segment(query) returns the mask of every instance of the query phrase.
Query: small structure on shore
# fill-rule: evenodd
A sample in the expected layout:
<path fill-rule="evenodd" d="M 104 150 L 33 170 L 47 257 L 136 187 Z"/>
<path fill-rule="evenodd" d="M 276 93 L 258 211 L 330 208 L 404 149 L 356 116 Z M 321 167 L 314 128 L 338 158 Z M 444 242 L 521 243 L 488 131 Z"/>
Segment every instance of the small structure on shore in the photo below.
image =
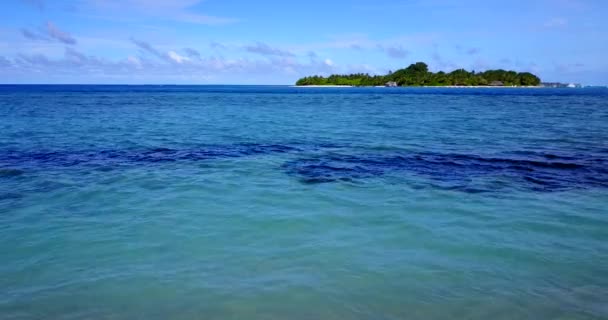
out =
<path fill-rule="evenodd" d="M 390 81 L 386 83 L 385 86 L 386 87 L 396 87 L 398 86 L 397 82 L 393 81 Z"/>
<path fill-rule="evenodd" d="M 582 86 L 581 84 L 573 83 L 565 84 L 567 83 L 553 82 L 545 82 L 540 84 L 541 87 L 550 88 L 582 88 Z"/>
<path fill-rule="evenodd" d="M 501 81 L 493 81 L 488 85 L 493 86 L 504 86 L 504 83 Z"/>

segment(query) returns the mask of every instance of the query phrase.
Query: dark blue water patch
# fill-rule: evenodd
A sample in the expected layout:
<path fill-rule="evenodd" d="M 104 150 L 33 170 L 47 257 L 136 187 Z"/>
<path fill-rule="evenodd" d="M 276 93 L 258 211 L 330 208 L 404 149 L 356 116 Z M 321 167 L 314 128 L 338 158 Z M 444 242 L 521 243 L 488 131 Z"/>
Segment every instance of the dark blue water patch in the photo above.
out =
<path fill-rule="evenodd" d="M 430 179 L 437 187 L 475 193 L 499 190 L 508 187 L 519 187 L 537 191 L 556 191 L 574 188 L 599 187 L 608 187 L 608 173 L 605 160 L 601 159 L 547 154 L 536 154 L 530 158 L 518 157 L 484 157 L 470 154 L 436 153 L 427 152 L 413 153 L 398 152 L 389 154 L 347 154 L 331 153 L 289 161 L 283 165 L 284 170 L 289 174 L 308 184 L 358 180 L 394 174 L 412 174 Z M 481 178 L 485 181 L 509 181 L 509 184 L 489 183 L 480 185 L 477 178 Z"/>
<path fill-rule="evenodd" d="M 411 174 L 431 179 L 434 187 L 473 193 L 493 191 L 509 187 L 520 187 L 537 191 L 555 191 L 573 188 L 608 187 L 608 166 L 604 158 L 589 155 L 526 151 L 517 151 L 497 156 L 484 156 L 452 153 L 389 151 L 370 153 L 355 153 L 352 148 L 329 143 L 300 143 L 284 144 L 262 143 L 237 143 L 222 145 L 207 145 L 183 149 L 162 147 L 139 149 L 67 150 L 32 152 L 11 150 L 0 152 L 0 179 L 18 177 L 33 169 L 74 167 L 105 171 L 131 165 L 147 165 L 183 161 L 200 161 L 274 154 L 291 154 L 302 157 L 283 164 L 283 170 L 303 182 L 309 184 L 345 181 L 350 182 L 360 182 L 370 178 L 388 175 Z M 488 183 L 479 185 L 479 177 Z"/>
<path fill-rule="evenodd" d="M 8 168 L 0 168 L 0 178 L 8 178 L 20 176 L 25 173 L 24 172 L 23 170 Z"/>
<path fill-rule="evenodd" d="M 21 194 L 17 193 L 4 193 L 0 192 L 0 201 L 5 200 L 17 200 L 22 198 L 23 197 Z"/>
<path fill-rule="evenodd" d="M 23 168 L 92 166 L 109 169 L 115 166 L 134 164 L 143 164 L 185 161 L 199 161 L 212 159 L 235 158 L 249 156 L 272 154 L 277 154 L 301 151 L 308 147 L 300 145 L 245 143 L 224 145 L 207 145 L 191 148 L 182 149 L 159 147 L 143 149 L 129 149 L 71 150 L 35 151 L 5 150 L 0 152 L 0 168 L 10 168 L 8 169 L 0 169 L 0 177 L 24 174 Z"/>

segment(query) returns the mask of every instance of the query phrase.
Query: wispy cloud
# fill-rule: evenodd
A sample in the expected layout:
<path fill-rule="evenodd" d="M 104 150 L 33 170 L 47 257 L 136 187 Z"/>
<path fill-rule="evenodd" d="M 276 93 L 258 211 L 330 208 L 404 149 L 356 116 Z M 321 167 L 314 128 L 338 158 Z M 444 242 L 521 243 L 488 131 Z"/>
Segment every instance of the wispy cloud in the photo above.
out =
<path fill-rule="evenodd" d="M 55 40 L 68 45 L 73 45 L 77 44 L 77 40 L 69 33 L 58 28 L 54 23 L 49 21 L 45 26 L 37 31 L 24 28 L 20 29 L 21 34 L 27 39 L 36 41 L 40 40 L 45 41 Z"/>
<path fill-rule="evenodd" d="M 407 57 L 410 53 L 408 50 L 404 49 L 401 45 L 391 46 L 386 46 L 378 45 L 379 49 L 380 49 L 386 53 L 389 57 L 396 59 L 403 59 Z"/>
<path fill-rule="evenodd" d="M 88 60 L 87 56 L 80 52 L 72 48 L 69 48 L 69 47 L 65 49 L 65 55 L 69 60 L 81 62 Z"/>
<path fill-rule="evenodd" d="M 184 48 L 183 50 L 185 54 L 189 57 L 193 59 L 201 59 L 201 55 L 200 52 L 194 49 L 190 48 Z"/>
<path fill-rule="evenodd" d="M 73 37 L 67 32 L 61 30 L 53 23 L 49 21 L 46 25 L 46 31 L 48 35 L 52 38 L 61 42 L 65 44 L 72 45 L 76 44 L 77 42 L 75 38 Z"/>
<path fill-rule="evenodd" d="M 260 42 L 256 42 L 255 44 L 251 45 L 244 46 L 244 49 L 249 52 L 267 56 L 291 57 L 295 55 L 291 52 L 270 46 L 268 44 Z"/>
<path fill-rule="evenodd" d="M 150 44 L 147 42 L 132 38 L 130 39 L 142 52 L 150 54 L 162 60 L 167 60 L 168 56 L 155 48 Z"/>
<path fill-rule="evenodd" d="M 499 60 L 499 63 L 504 66 L 509 66 L 513 64 L 513 61 L 511 59 L 507 58 L 503 58 Z"/>
<path fill-rule="evenodd" d="M 100 11 L 106 12 L 110 11 L 115 15 L 129 15 L 136 14 L 156 18 L 196 24 L 217 25 L 233 23 L 238 20 L 234 18 L 222 17 L 204 14 L 197 11 L 195 7 L 200 4 L 202 0 L 102 0 L 84 0 L 85 7 Z"/>
<path fill-rule="evenodd" d="M 583 63 L 578 62 L 576 63 L 554 63 L 554 68 L 559 72 L 565 73 L 574 71 L 584 67 Z"/>
<path fill-rule="evenodd" d="M 335 49 L 339 49 L 374 50 L 383 49 L 388 55 L 390 50 L 393 54 L 393 58 L 403 57 L 407 50 L 402 47 L 399 43 L 414 47 L 431 45 L 440 35 L 433 33 L 416 33 L 395 37 L 380 39 L 373 39 L 364 34 L 348 34 L 332 36 L 327 41 L 299 44 L 289 47 L 296 50 L 305 52 L 312 50 Z"/>
<path fill-rule="evenodd" d="M 471 56 L 478 55 L 480 52 L 481 54 L 481 49 L 477 47 L 472 47 L 466 48 L 468 47 L 459 44 L 455 44 L 457 45 L 454 45 L 455 50 L 460 54 L 465 54 Z"/>
<path fill-rule="evenodd" d="M 184 13 L 174 15 L 174 19 L 179 21 L 193 23 L 197 24 L 216 25 L 230 24 L 236 22 L 238 19 L 212 16 L 208 15 L 196 14 Z"/>
<path fill-rule="evenodd" d="M 227 47 L 227 46 L 221 43 L 214 41 L 213 41 L 208 45 L 213 49 L 226 49 Z"/>
<path fill-rule="evenodd" d="M 194 49 L 188 48 L 184 49 L 184 55 L 182 55 L 177 52 L 172 50 L 164 52 L 154 47 L 150 43 L 133 38 L 129 39 L 145 54 L 149 54 L 163 61 L 172 63 L 181 64 L 188 62 L 195 58 L 200 60 L 200 53 Z"/>
<path fill-rule="evenodd" d="M 8 59 L 2 56 L 0 56 L 0 67 L 10 67 L 12 66 L 12 62 Z"/>
<path fill-rule="evenodd" d="M 480 53 L 481 51 L 481 49 L 477 48 L 471 48 L 467 50 L 466 49 L 466 53 L 469 55 L 476 55 Z"/>
<path fill-rule="evenodd" d="M 52 61 L 45 55 L 41 54 L 28 54 L 20 53 L 15 60 L 15 65 L 20 66 L 35 66 L 33 67 L 50 66 Z"/>
<path fill-rule="evenodd" d="M 157 46 L 152 43 L 131 36 L 130 41 L 136 51 L 122 59 L 112 60 L 87 54 L 70 46 L 65 47 L 63 55 L 59 57 L 52 53 L 42 53 L 22 52 L 10 58 L 0 60 L 3 74 L 15 80 L 26 75 L 39 75 L 51 83 L 57 79 L 77 79 L 83 74 L 87 75 L 88 82 L 139 82 L 152 82 L 156 79 L 161 79 L 160 82 L 172 81 L 189 83 L 224 77 L 233 78 L 244 74 L 249 82 L 256 77 L 270 79 L 287 79 L 288 83 L 302 76 L 313 74 L 328 74 L 346 70 L 335 63 L 332 59 L 314 54 L 298 56 L 290 52 L 259 42 L 246 48 L 242 45 L 232 45 L 233 48 L 255 53 L 264 56 L 259 58 L 233 58 L 210 56 L 205 56 L 192 47 L 183 47 L 177 51 L 163 46 Z"/>
<path fill-rule="evenodd" d="M 5 74 L 16 76 L 23 74 L 44 74 L 48 79 L 57 78 L 76 77 L 83 73 L 87 73 L 89 81 L 112 78 L 116 81 L 135 82 L 137 78 L 149 83 L 150 79 L 164 79 L 164 81 L 201 81 L 219 75 L 227 75 L 231 77 L 241 75 L 248 75 L 247 80 L 253 75 L 264 76 L 272 75 L 283 76 L 292 79 L 305 75 L 334 73 L 338 68 L 332 60 L 328 59 L 310 61 L 304 63 L 290 57 L 271 57 L 260 59 L 251 59 L 241 58 L 233 59 L 218 57 L 203 57 L 197 60 L 189 59 L 171 50 L 166 54 L 166 59 L 162 60 L 136 56 L 129 56 L 124 59 L 110 60 L 87 55 L 68 46 L 65 50 L 63 58 L 52 58 L 43 54 L 32 54 L 20 53 L 12 60 L 0 58 L 0 66 Z M 141 50 L 153 55 L 159 54 L 165 56 L 151 45 L 146 45 L 141 41 L 137 41 Z M 181 64 L 176 62 L 180 59 L 184 59 Z"/>
<path fill-rule="evenodd" d="M 558 28 L 567 26 L 568 22 L 565 18 L 554 18 L 549 20 L 544 23 L 544 27 L 549 28 Z"/>
<path fill-rule="evenodd" d="M 491 68 L 491 66 L 489 62 L 482 58 L 476 58 L 472 65 L 471 66 L 472 70 L 483 71 Z"/>
<path fill-rule="evenodd" d="M 31 31 L 27 29 L 23 28 L 21 29 L 20 30 L 21 34 L 26 38 L 30 40 L 48 40 L 50 39 L 42 34 L 32 31 Z"/>
<path fill-rule="evenodd" d="M 553 6 L 566 10 L 572 11 L 573 10 L 578 11 L 582 11 L 592 8 L 591 3 L 590 1 L 582 0 L 545 0 L 549 6 Z"/>
<path fill-rule="evenodd" d="M 432 62 L 432 66 L 435 70 L 440 71 L 446 71 L 448 72 L 457 69 L 458 67 L 456 64 L 449 60 L 443 57 L 439 52 L 439 46 L 435 44 L 433 47 L 433 51 L 431 55 Z"/>
<path fill-rule="evenodd" d="M 41 11 L 43 11 L 46 7 L 44 0 L 20 0 L 24 3 Z"/>

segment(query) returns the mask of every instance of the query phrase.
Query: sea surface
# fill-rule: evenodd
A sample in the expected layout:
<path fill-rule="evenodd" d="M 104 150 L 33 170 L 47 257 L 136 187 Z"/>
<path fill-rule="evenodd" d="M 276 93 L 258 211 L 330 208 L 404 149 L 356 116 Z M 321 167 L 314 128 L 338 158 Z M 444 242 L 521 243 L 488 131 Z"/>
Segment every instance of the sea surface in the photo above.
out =
<path fill-rule="evenodd" d="M 608 319 L 608 89 L 418 88 L 300 88 L 284 86 L 6 86 L 0 86 L 0 319 L 495 319 Z"/>

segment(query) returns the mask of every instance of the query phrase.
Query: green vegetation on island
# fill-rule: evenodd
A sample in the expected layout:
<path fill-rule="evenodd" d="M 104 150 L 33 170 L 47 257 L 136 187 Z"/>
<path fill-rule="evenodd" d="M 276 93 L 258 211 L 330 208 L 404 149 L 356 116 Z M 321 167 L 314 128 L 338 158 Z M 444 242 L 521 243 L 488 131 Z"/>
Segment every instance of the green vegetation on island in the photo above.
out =
<path fill-rule="evenodd" d="M 442 71 L 434 73 L 429 71 L 426 63 L 422 62 L 417 62 L 404 69 L 400 69 L 394 72 L 390 72 L 386 75 L 371 75 L 362 73 L 345 75 L 332 75 L 328 77 L 318 76 L 312 76 L 299 79 L 295 84 L 299 86 L 316 85 L 316 86 L 331 85 L 358 86 L 536 86 L 540 85 L 541 81 L 536 75 L 528 72 L 518 72 L 499 69 L 500 70 L 488 70 L 483 72 L 467 71 L 463 69 L 458 69 L 448 73 Z"/>

